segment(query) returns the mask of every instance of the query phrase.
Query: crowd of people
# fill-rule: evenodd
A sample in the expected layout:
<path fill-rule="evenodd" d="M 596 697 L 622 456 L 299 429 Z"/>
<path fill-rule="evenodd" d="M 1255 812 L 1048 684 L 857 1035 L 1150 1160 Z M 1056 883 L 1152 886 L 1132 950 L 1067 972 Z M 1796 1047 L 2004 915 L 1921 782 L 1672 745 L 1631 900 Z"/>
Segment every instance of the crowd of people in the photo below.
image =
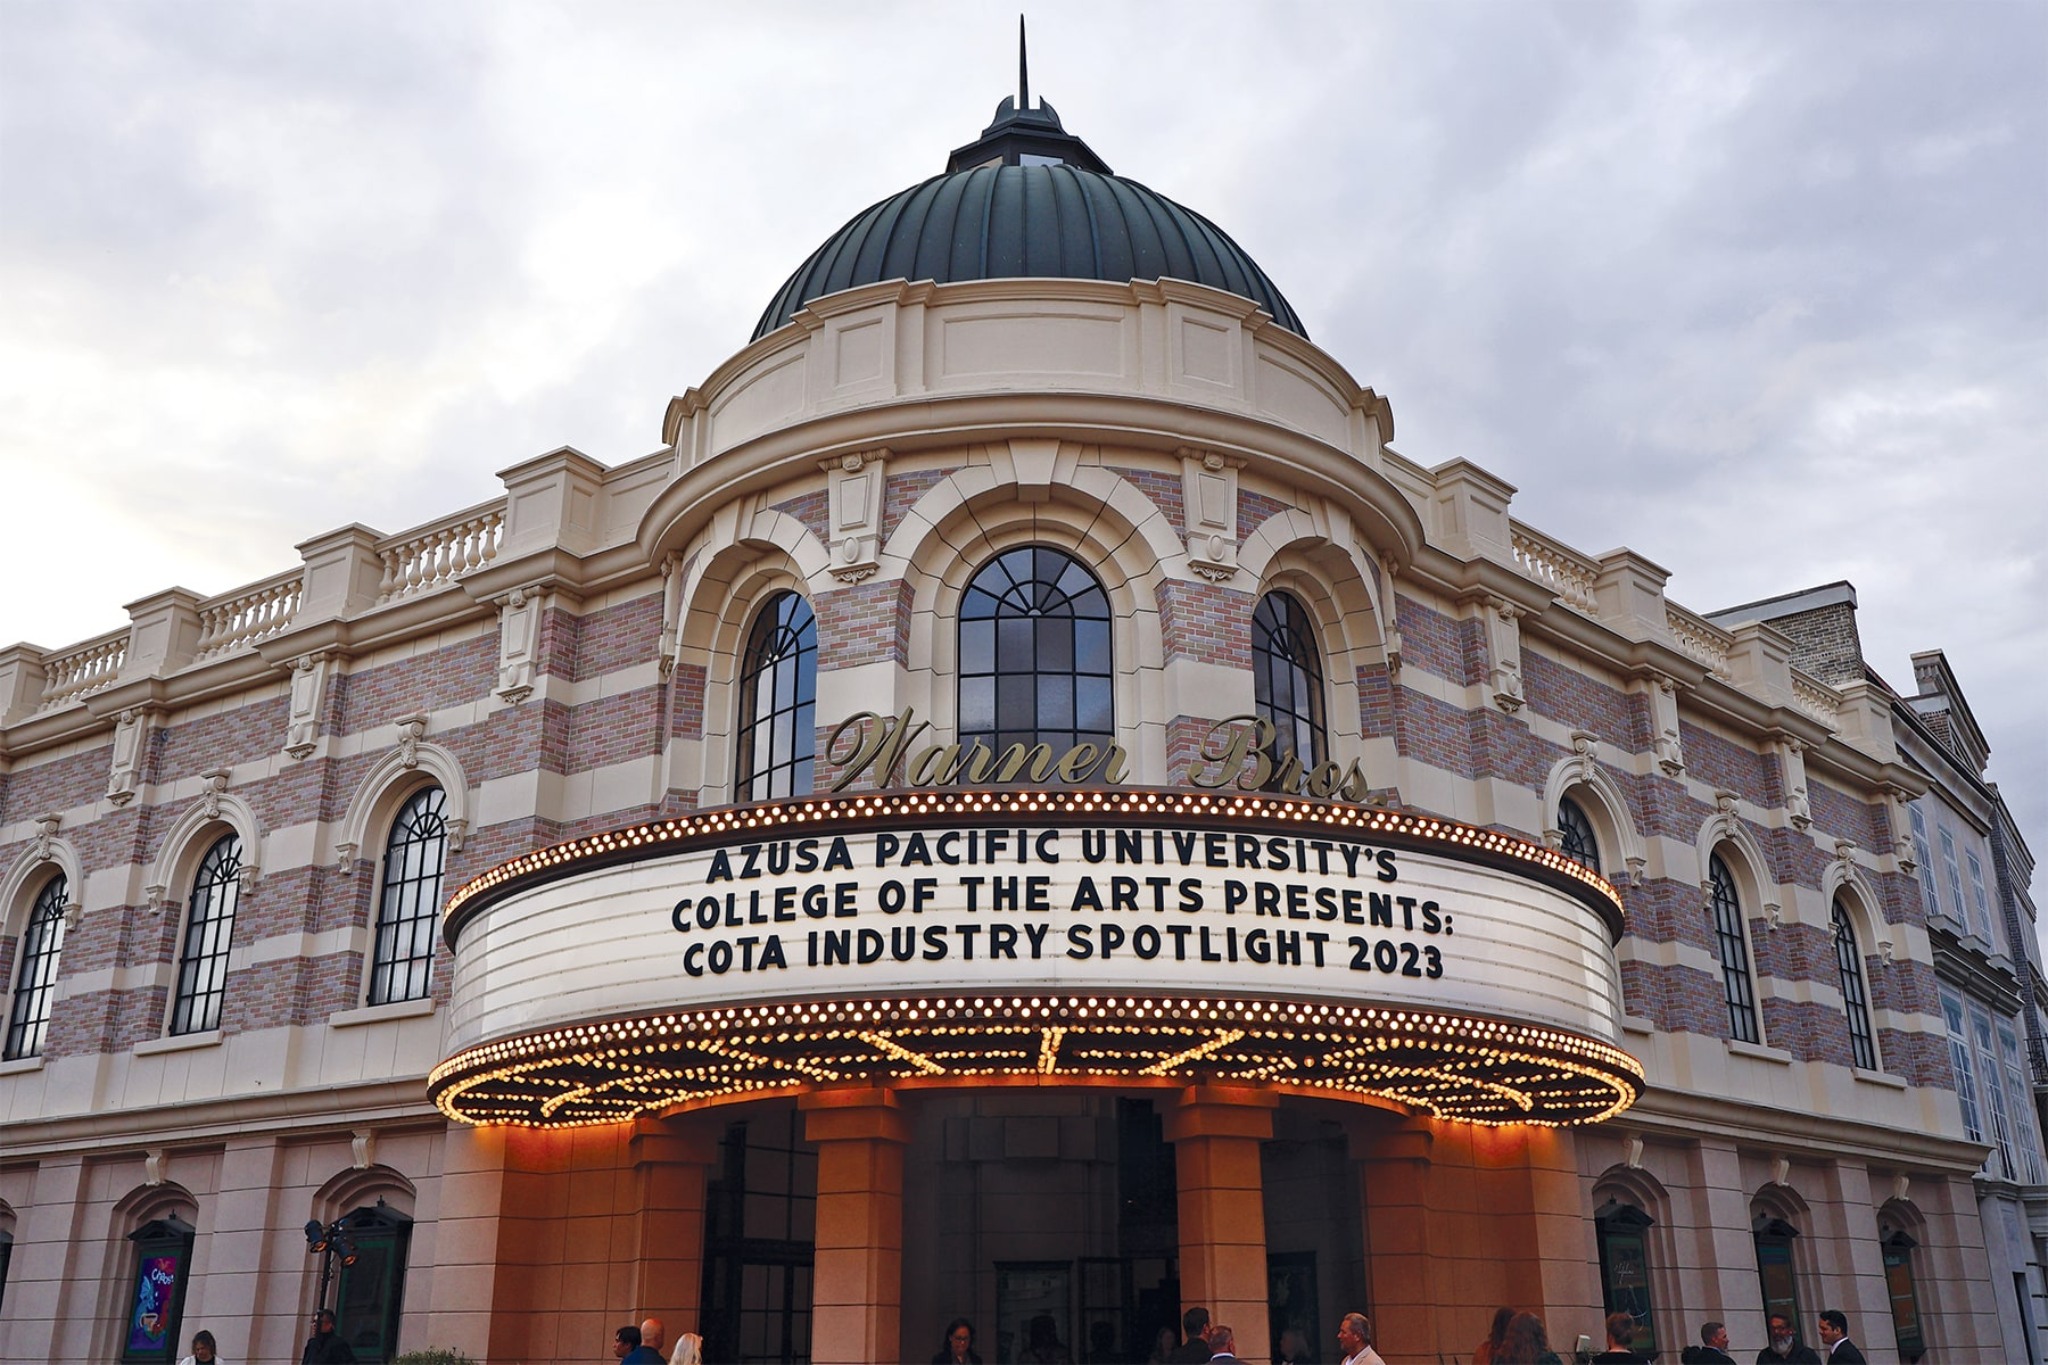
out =
<path fill-rule="evenodd" d="M 1800 1341 L 1793 1320 L 1776 1312 L 1767 1317 L 1767 1344 L 1756 1354 L 1756 1365 L 1865 1365 L 1865 1356 L 1850 1338 L 1846 1315 L 1832 1308 L 1818 1315 L 1819 1350 Z M 1212 1321 L 1209 1309 L 1197 1306 L 1184 1311 L 1181 1331 L 1161 1326 L 1147 1365 L 1231 1365 L 1241 1359 L 1233 1327 Z M 1566 1365 L 1537 1315 L 1505 1305 L 1496 1311 L 1488 1335 L 1473 1352 L 1473 1365 Z M 701 1336 L 683 1332 L 664 1357 L 665 1327 L 659 1318 L 649 1317 L 640 1323 L 620 1326 L 613 1332 L 613 1356 L 623 1365 L 704 1365 Z M 1586 1344 L 1573 1351 L 1575 1361 L 1591 1365 L 1641 1365 L 1651 1358 L 1634 1349 L 1635 1321 L 1626 1313 L 1614 1313 L 1604 1320 L 1605 1349 L 1594 1355 Z M 1373 1322 L 1361 1312 L 1347 1312 L 1336 1326 L 1341 1365 L 1386 1365 L 1376 1349 Z M 314 1331 L 302 1352 L 301 1365 L 354 1365 L 356 1356 L 336 1331 L 334 1312 L 322 1308 L 314 1317 Z M 1050 1314 L 1030 1319 L 1018 1360 L 1025 1365 L 1074 1365 Z M 949 1322 L 931 1365 L 983 1365 L 972 1322 L 962 1316 Z M 1683 1348 L 1680 1365 L 1737 1365 L 1726 1326 L 1717 1320 L 1701 1324 L 1700 1343 Z M 1291 1324 L 1282 1330 L 1273 1365 L 1317 1365 L 1301 1326 Z M 212 1333 L 199 1330 L 180 1365 L 221 1365 Z M 1092 1348 L 1090 1365 L 1104 1365 L 1103 1342 Z"/>

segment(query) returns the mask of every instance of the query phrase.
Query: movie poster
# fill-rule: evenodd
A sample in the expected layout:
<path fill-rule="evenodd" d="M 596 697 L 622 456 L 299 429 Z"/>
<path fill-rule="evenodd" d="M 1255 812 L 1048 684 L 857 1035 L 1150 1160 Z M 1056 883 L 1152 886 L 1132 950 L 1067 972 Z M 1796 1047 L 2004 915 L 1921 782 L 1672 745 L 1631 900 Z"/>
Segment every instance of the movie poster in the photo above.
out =
<path fill-rule="evenodd" d="M 182 1254 L 144 1255 L 140 1262 L 126 1355 L 167 1354 L 168 1337 L 175 1327 L 171 1320 L 178 1280 L 182 1270 Z"/>

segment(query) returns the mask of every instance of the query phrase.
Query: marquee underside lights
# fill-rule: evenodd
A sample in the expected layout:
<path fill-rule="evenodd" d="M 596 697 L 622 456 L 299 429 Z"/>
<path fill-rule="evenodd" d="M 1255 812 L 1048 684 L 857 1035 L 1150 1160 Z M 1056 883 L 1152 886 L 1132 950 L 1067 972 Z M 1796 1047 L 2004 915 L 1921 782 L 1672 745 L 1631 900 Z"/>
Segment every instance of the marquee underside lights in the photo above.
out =
<path fill-rule="evenodd" d="M 1390 1101 L 1444 1118 L 1484 1124 L 1584 1125 L 1608 1118 L 1631 1105 L 1642 1090 L 1642 1067 L 1617 1047 L 1561 1031 L 1427 1010 L 1392 1010 L 1327 1003 L 1223 996 L 937 995 L 919 998 L 792 1002 L 668 1013 L 552 1029 L 469 1048 L 438 1067 L 429 1080 L 433 1100 L 450 1118 L 467 1123 L 564 1126 L 617 1122 L 648 1112 L 716 1104 L 837 1084 L 921 1087 L 1015 1082 L 1155 1085 L 1223 1082 L 1327 1097 Z"/>

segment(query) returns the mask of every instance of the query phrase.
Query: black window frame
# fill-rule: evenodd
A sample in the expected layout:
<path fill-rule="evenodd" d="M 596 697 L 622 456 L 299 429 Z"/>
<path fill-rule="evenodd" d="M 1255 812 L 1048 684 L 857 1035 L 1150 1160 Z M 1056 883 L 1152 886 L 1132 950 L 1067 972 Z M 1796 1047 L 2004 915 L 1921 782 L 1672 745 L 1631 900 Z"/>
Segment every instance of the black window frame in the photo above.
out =
<path fill-rule="evenodd" d="M 1271 750 L 1276 781 L 1288 755 L 1292 754 L 1304 771 L 1329 761 L 1326 683 L 1315 622 L 1299 599 L 1285 589 L 1275 589 L 1260 597 L 1252 615 L 1252 657 L 1256 715 L 1275 727 Z M 1307 753 L 1302 752 L 1302 738 L 1308 740 Z"/>
<path fill-rule="evenodd" d="M 148 1222 L 127 1236 L 135 1248 L 134 1272 L 130 1278 L 122 1330 L 120 1359 L 124 1365 L 167 1365 L 181 1357 L 182 1315 L 191 1276 L 195 1228 L 174 1214 Z M 159 1347 L 139 1347 L 134 1343 L 143 1312 L 141 1297 L 144 1274 L 152 1269 L 150 1262 L 174 1259 L 176 1266 L 167 1301 L 160 1300 L 166 1311 L 158 1313 L 163 1332 L 148 1334 L 160 1337 Z"/>
<path fill-rule="evenodd" d="M 1710 907 L 1722 970 L 1731 1037 L 1740 1042 L 1761 1044 L 1760 1016 L 1748 953 L 1746 923 L 1732 872 L 1719 854 L 1711 855 L 1709 861 Z"/>
<path fill-rule="evenodd" d="M 1851 1039 L 1853 1064 L 1859 1068 L 1876 1072 L 1880 1067 L 1869 1009 L 1869 1001 L 1861 954 L 1849 908 L 1838 895 L 1833 904 L 1831 923 L 1845 1014 Z"/>
<path fill-rule="evenodd" d="M 1795 1341 L 1803 1342 L 1798 1289 L 1799 1274 L 1794 1241 L 1801 1234 L 1798 1229 L 1782 1219 L 1767 1215 L 1758 1215 L 1752 1221 L 1752 1234 L 1756 1257 L 1765 1324 L 1772 1315 L 1784 1316 L 1792 1326 Z M 1774 1295 L 1774 1280 L 1786 1292 Z"/>
<path fill-rule="evenodd" d="M 1649 1230 L 1655 1223 L 1654 1218 L 1636 1205 L 1611 1199 L 1594 1213 L 1604 1314 L 1627 1313 L 1635 1326 L 1630 1348 L 1647 1360 L 1658 1354 L 1654 1316 L 1655 1307 L 1650 1260 Z M 1640 1273 L 1636 1284 L 1625 1283 L 1622 1277 L 1630 1265 Z"/>
<path fill-rule="evenodd" d="M 1085 743 L 1107 748 L 1116 743 L 1114 610 L 1097 576 L 1075 556 L 1057 547 L 1033 544 L 1000 552 L 977 569 L 962 593 L 957 626 L 958 662 L 956 698 L 959 743 L 965 748 L 979 741 L 998 755 L 1017 742 L 1027 749 L 1044 743 L 1057 755 Z"/>
<path fill-rule="evenodd" d="M 759 608 L 749 631 L 738 688 L 739 710 L 735 734 L 734 795 L 736 800 L 771 800 L 807 794 L 813 789 L 816 745 L 817 624 L 812 607 L 800 593 L 784 590 L 772 594 Z M 767 741 L 764 754 L 760 741 L 764 733 Z"/>
<path fill-rule="evenodd" d="M 1560 797 L 1557 814 L 1557 825 L 1561 838 L 1559 851 L 1593 872 L 1604 875 L 1596 832 L 1590 819 L 1581 805 L 1569 797 Z"/>
<path fill-rule="evenodd" d="M 350 1346 L 357 1361 L 391 1361 L 397 1354 L 413 1220 L 380 1200 L 375 1206 L 353 1209 L 345 1218 L 356 1259 L 341 1261 L 335 1293 L 336 1335 Z"/>
<path fill-rule="evenodd" d="M 67 876 L 60 871 L 43 886 L 36 896 L 19 941 L 20 961 L 10 1002 L 4 1048 L 0 1048 L 0 1057 L 10 1062 L 42 1055 L 53 1006 L 57 973 L 67 929 L 69 905 Z"/>
<path fill-rule="evenodd" d="M 230 832 L 218 837 L 201 859 L 188 902 L 169 1029 L 173 1037 L 218 1029 L 224 1002 L 229 956 L 240 891 L 241 841 L 238 833 Z"/>
<path fill-rule="evenodd" d="M 368 1005 L 381 1005 L 427 998 L 430 994 L 448 846 L 447 794 L 437 783 L 410 793 L 394 816 L 386 840 L 378 914 L 374 928 Z"/>

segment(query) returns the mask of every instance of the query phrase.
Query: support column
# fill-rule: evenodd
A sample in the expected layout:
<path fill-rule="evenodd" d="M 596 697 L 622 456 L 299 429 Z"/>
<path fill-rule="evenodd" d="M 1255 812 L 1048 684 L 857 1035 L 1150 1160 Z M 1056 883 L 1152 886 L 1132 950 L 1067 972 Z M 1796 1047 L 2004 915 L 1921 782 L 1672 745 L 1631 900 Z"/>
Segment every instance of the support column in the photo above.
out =
<path fill-rule="evenodd" d="M 1164 1117 L 1164 1136 L 1174 1144 L 1178 1207 L 1180 1284 L 1183 1305 L 1208 1307 L 1212 1322 L 1233 1327 L 1239 1357 L 1260 1360 L 1269 1354 L 1268 1287 L 1260 1144 L 1271 1137 L 1277 1095 L 1256 1089 L 1216 1085 L 1188 1087 Z"/>
<path fill-rule="evenodd" d="M 633 1299 L 638 1317 L 657 1316 L 667 1326 L 670 1347 L 681 1332 L 695 1330 L 700 1321 L 708 1173 L 720 1156 L 716 1128 L 699 1117 L 646 1123 L 630 1142 L 640 1200 Z"/>
<path fill-rule="evenodd" d="M 1367 1290 L 1380 1353 L 1389 1359 L 1435 1359 L 1441 1344 L 1437 1307 L 1427 1271 L 1435 1262 L 1429 1192 L 1433 1134 L 1427 1127 L 1395 1129 L 1384 1123 L 1350 1125 L 1349 1144 L 1359 1176 L 1358 1194 L 1366 1262 Z M 1484 1337 L 1484 1327 L 1454 1337 L 1459 1343 Z M 1498 1297 L 1492 1286 L 1482 1286 L 1480 1292 Z"/>
<path fill-rule="evenodd" d="M 811 1357 L 815 1365 L 852 1365 L 901 1360 L 903 1184 L 904 1152 L 910 1129 L 893 1093 L 879 1088 L 819 1091 L 799 1098 L 806 1138 L 819 1149 Z"/>

